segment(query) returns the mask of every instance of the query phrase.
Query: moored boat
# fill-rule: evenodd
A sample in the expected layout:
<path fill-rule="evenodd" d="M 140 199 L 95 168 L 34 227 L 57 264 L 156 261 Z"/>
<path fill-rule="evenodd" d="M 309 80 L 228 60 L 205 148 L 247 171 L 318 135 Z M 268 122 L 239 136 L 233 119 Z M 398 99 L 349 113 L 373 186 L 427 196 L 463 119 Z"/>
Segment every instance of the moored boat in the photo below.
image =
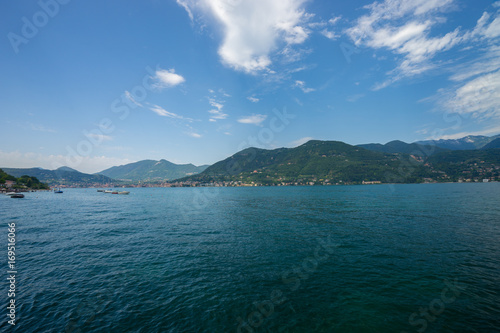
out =
<path fill-rule="evenodd" d="M 18 193 L 13 193 L 15 194 L 11 194 L 10 197 L 13 198 L 24 198 L 24 194 Z"/>
<path fill-rule="evenodd" d="M 123 195 L 127 195 L 131 192 L 127 191 L 121 191 L 117 193 Z"/>

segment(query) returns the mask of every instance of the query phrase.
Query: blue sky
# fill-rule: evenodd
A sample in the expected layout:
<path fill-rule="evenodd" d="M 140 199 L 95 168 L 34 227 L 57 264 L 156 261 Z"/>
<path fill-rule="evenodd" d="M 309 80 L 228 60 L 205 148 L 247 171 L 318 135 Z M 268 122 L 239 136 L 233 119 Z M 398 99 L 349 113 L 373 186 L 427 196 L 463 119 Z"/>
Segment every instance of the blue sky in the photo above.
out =
<path fill-rule="evenodd" d="M 108 167 L 146 159 L 166 159 L 176 163 L 211 164 L 249 146 L 265 148 L 294 147 L 310 139 L 337 140 L 353 144 L 376 142 L 383 143 L 396 139 L 411 142 L 425 139 L 456 138 L 468 135 L 494 135 L 500 132 L 500 1 L 417 0 L 355 1 L 250 0 L 204 0 L 94 1 L 42 0 L 37 2 L 7 1 L 0 2 L 0 110 L 3 124 L 0 134 L 0 167 L 41 167 L 53 169 L 64 164 L 85 172 L 98 172 Z"/>

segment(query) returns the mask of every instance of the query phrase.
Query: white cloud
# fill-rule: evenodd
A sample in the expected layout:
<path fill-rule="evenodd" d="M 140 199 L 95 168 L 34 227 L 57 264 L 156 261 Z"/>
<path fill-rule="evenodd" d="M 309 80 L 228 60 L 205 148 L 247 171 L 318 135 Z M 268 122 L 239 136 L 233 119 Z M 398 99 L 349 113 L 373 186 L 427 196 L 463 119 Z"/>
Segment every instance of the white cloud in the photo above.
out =
<path fill-rule="evenodd" d="M 386 0 L 382 2 L 375 2 L 365 7 L 370 13 L 359 18 L 354 26 L 348 29 L 347 33 L 357 46 L 365 46 L 375 49 L 388 49 L 396 55 L 404 55 L 397 69 L 391 72 L 392 78 L 386 82 L 378 85 L 378 90 L 404 77 L 410 77 L 420 74 L 434 67 L 428 63 L 437 53 L 447 51 L 464 40 L 458 28 L 442 36 L 430 37 L 431 29 L 443 20 L 438 16 L 450 8 L 455 0 Z"/>
<path fill-rule="evenodd" d="M 254 96 L 251 96 L 247 97 L 248 100 L 254 103 L 256 103 L 260 101 L 260 99 L 258 98 L 252 97 Z"/>
<path fill-rule="evenodd" d="M 194 120 L 190 118 L 186 118 L 182 116 L 166 110 L 160 106 L 154 104 L 149 107 L 151 111 L 152 111 L 161 116 L 167 117 L 175 119 L 178 119 L 190 121 Z"/>
<path fill-rule="evenodd" d="M 187 132 L 186 134 L 194 138 L 200 138 L 203 136 L 199 134 L 194 132 Z"/>
<path fill-rule="evenodd" d="M 438 138 L 430 138 L 433 140 L 437 140 L 442 139 L 446 140 L 451 139 L 459 139 L 468 136 L 485 136 L 498 135 L 500 132 L 500 126 L 493 126 L 495 127 L 490 127 L 486 129 L 478 131 L 462 132 L 457 133 L 449 135 L 444 135 Z"/>
<path fill-rule="evenodd" d="M 315 91 L 315 89 L 311 88 L 307 88 L 304 81 L 296 80 L 295 83 L 295 87 L 297 87 L 301 89 L 304 93 L 309 93 Z"/>
<path fill-rule="evenodd" d="M 238 1 L 222 0 L 182 0 L 179 4 L 188 10 L 188 14 L 196 10 L 200 11 L 204 14 L 208 12 L 222 28 L 223 39 L 218 51 L 223 63 L 236 70 L 253 73 L 267 69 L 272 64 L 271 54 L 284 45 L 301 44 L 309 37 L 309 30 L 305 27 L 305 23 L 309 17 L 302 8 L 306 0 L 242 0 Z"/>
<path fill-rule="evenodd" d="M 289 144 L 291 147 L 296 147 L 301 145 L 309 141 L 315 139 L 312 137 L 304 137 L 297 140 L 293 141 Z"/>
<path fill-rule="evenodd" d="M 187 2 L 183 0 L 176 0 L 177 4 L 184 8 L 188 14 L 188 17 L 189 15 L 191 21 L 193 22 L 194 18 L 192 11 L 191 11 Z"/>
<path fill-rule="evenodd" d="M 437 67 L 431 62 L 435 56 L 467 42 L 475 43 L 500 37 L 500 18 L 496 17 L 490 22 L 491 17 L 490 13 L 484 13 L 473 30 L 464 31 L 459 27 L 443 35 L 437 36 L 431 36 L 433 29 L 447 20 L 441 15 L 454 6 L 456 0 L 386 0 L 382 2 L 375 2 L 365 7 L 370 13 L 359 18 L 354 26 L 346 30 L 347 33 L 357 46 L 365 46 L 375 49 L 387 49 L 397 56 L 403 57 L 396 69 L 388 73 L 391 78 L 375 86 L 375 90 L 383 88 L 403 78 L 419 75 Z"/>
<path fill-rule="evenodd" d="M 475 117 L 486 118 L 492 118 L 490 117 L 500 118 L 500 70 L 496 71 L 496 72 L 485 74 L 470 81 L 456 90 L 454 95 L 449 102 L 449 108 L 460 114 L 471 114 Z"/>
<path fill-rule="evenodd" d="M 175 70 L 173 69 L 166 70 L 162 69 L 158 69 L 155 73 L 155 77 L 154 78 L 157 82 L 156 86 L 159 88 L 168 88 L 176 86 L 186 81 L 185 80 L 181 75 L 175 73 Z"/>
<path fill-rule="evenodd" d="M 328 22 L 330 25 L 335 25 L 342 17 L 343 16 L 339 16 L 331 18 Z"/>
<path fill-rule="evenodd" d="M 325 29 L 321 31 L 321 34 L 327 38 L 331 40 L 335 40 L 339 38 L 340 36 L 340 35 L 335 33 L 335 32 Z"/>
<path fill-rule="evenodd" d="M 112 140 L 112 137 L 107 135 L 93 133 L 89 133 L 85 135 L 89 137 L 90 137 L 97 141 L 97 142 L 110 141 Z"/>
<path fill-rule="evenodd" d="M 500 46 L 493 45 L 489 49 L 484 55 L 476 59 L 469 63 L 464 64 L 456 67 L 453 71 L 455 72 L 450 79 L 457 82 L 466 80 L 486 73 L 490 73 L 500 69 Z"/>
<path fill-rule="evenodd" d="M 210 121 L 215 122 L 213 121 L 227 119 L 228 115 L 219 110 L 210 110 L 208 111 L 212 116 L 210 117 Z"/>
<path fill-rule="evenodd" d="M 484 30 L 483 35 L 488 38 L 495 38 L 499 36 L 500 36 L 500 18 L 498 17 L 496 18 L 495 18 L 493 22 Z"/>
<path fill-rule="evenodd" d="M 217 110 L 221 110 L 222 109 L 224 105 L 223 106 L 222 102 L 217 102 L 215 99 L 209 98 L 209 104 L 213 107 L 219 109 Z"/>
<path fill-rule="evenodd" d="M 238 122 L 245 124 L 251 124 L 259 126 L 261 126 L 261 124 L 267 117 L 267 115 L 256 114 L 238 119 Z"/>
<path fill-rule="evenodd" d="M 26 168 L 39 167 L 46 169 L 53 170 L 65 165 L 85 173 L 95 173 L 117 165 L 122 165 L 134 162 L 136 161 L 133 160 L 103 156 L 79 156 L 77 160 L 74 156 L 70 156 L 49 154 L 45 154 L 30 152 L 22 153 L 18 151 L 6 152 L 0 150 L 0 161 L 2 161 L 1 167 Z"/>
<path fill-rule="evenodd" d="M 135 100 L 132 95 L 129 91 L 125 91 L 125 97 L 138 106 L 143 107 L 143 105 Z"/>
<path fill-rule="evenodd" d="M 208 111 L 211 115 L 209 121 L 211 122 L 215 122 L 218 120 L 222 120 L 227 118 L 228 116 L 229 115 L 222 112 L 222 108 L 224 107 L 223 101 L 218 101 L 213 98 L 209 98 L 209 103 L 212 107 L 216 108 Z M 230 95 L 224 94 L 228 96 Z"/>

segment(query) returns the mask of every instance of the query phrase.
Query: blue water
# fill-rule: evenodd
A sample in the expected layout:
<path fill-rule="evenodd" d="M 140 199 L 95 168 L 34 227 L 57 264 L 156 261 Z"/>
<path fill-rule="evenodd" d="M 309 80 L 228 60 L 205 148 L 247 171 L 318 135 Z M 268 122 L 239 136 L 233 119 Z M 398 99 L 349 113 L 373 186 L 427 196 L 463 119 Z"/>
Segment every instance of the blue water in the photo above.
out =
<path fill-rule="evenodd" d="M 451 184 L 309 187 L 205 188 L 172 188 L 132 189 L 129 196 L 99 193 L 94 189 L 65 189 L 64 194 L 28 193 L 24 199 L 0 198 L 3 240 L 0 276 L 3 297 L 0 331 L 11 332 L 500 332 L 500 183 L 476 184 Z M 7 222 L 16 222 L 16 326 L 7 323 Z"/>

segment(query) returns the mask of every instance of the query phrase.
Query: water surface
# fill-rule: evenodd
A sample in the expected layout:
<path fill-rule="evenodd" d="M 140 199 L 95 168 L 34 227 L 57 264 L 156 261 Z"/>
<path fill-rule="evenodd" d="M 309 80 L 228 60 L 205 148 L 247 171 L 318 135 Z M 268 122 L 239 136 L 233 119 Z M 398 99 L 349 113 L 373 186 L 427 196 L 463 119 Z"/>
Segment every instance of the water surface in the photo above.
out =
<path fill-rule="evenodd" d="M 222 188 L 170 188 L 132 189 L 129 196 L 99 193 L 94 189 L 66 189 L 63 194 L 29 192 L 24 200 L 0 197 L 1 214 L 6 252 L 7 222 L 15 222 L 17 226 L 17 323 L 14 328 L 7 324 L 6 296 L 0 330 L 18 332 L 419 332 L 500 332 L 500 183 L 475 184 L 382 185 L 370 186 Z M 6 253 L 0 263 L 7 278 Z M 9 285 L 3 277 L 1 286 L 5 296 Z"/>

